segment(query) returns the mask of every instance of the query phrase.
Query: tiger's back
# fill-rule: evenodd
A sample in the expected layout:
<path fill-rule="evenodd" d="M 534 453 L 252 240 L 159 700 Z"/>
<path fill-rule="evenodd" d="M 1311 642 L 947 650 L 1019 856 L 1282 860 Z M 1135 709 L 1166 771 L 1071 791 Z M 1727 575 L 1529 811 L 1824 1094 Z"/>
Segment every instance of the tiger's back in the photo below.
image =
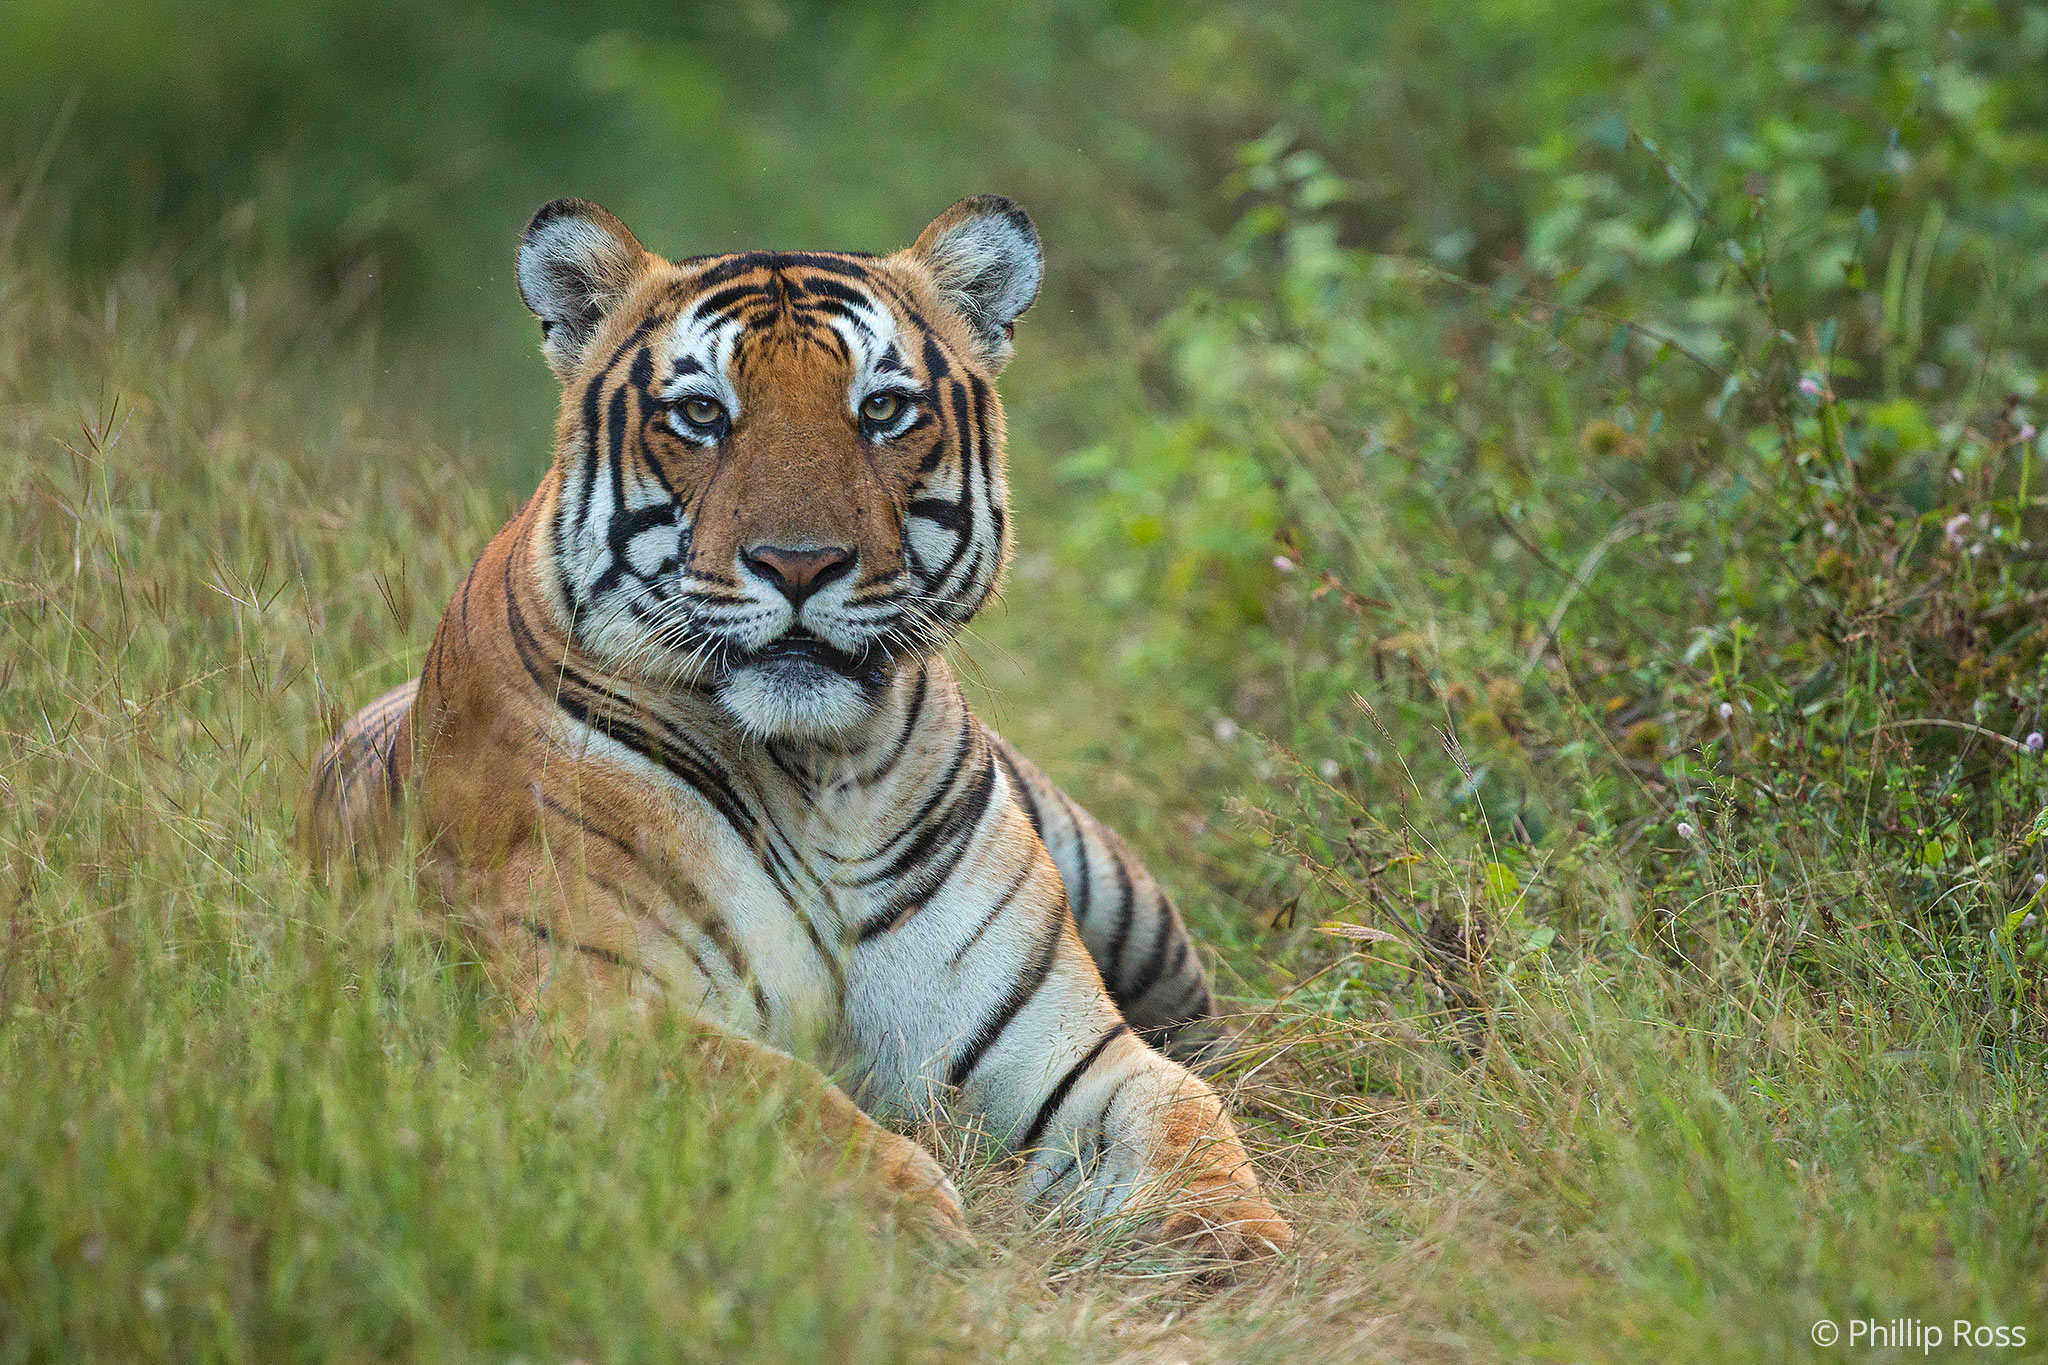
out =
<path fill-rule="evenodd" d="M 403 798 L 410 746 L 410 719 L 419 679 L 411 679 L 385 692 L 352 716 L 322 748 L 313 765 L 310 790 L 300 836 L 315 866 L 326 870 L 345 859 L 350 862 L 388 846 Z"/>

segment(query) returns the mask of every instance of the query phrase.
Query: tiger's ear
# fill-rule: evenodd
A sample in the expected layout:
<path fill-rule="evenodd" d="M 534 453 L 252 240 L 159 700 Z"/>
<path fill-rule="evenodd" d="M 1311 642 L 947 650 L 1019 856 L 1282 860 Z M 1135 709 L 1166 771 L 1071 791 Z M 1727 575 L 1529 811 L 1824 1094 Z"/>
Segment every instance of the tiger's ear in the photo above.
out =
<path fill-rule="evenodd" d="M 542 351 L 552 369 L 565 383 L 577 369 L 585 349 L 606 315 L 621 302 L 649 261 L 649 254 L 615 215 L 586 199 L 560 198 L 542 206 L 525 229 L 517 255 L 516 274 L 521 298 L 542 323 Z"/>
<path fill-rule="evenodd" d="M 1044 272 L 1040 238 L 1029 216 L 1011 200 L 994 194 L 962 199 L 942 213 L 920 235 L 910 251 L 930 272 L 942 300 L 968 324 L 982 359 L 992 369 L 998 369 L 1011 357 L 1013 325 L 1035 299 Z"/>

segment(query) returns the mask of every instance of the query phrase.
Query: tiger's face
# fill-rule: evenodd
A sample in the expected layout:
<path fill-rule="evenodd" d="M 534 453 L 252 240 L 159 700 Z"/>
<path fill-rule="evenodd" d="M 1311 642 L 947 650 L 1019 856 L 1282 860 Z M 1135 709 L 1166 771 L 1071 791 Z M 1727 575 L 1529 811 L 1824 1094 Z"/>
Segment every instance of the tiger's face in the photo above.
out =
<path fill-rule="evenodd" d="M 990 381 L 1011 353 L 1011 326 L 1034 298 L 1043 271 L 1039 242 L 1029 218 L 1009 201 L 987 195 L 953 205 L 907 249 L 886 257 L 816 253 L 750 253 L 667 261 L 646 251 L 614 216 L 587 201 L 555 200 L 528 227 L 517 261 L 521 295 L 543 323 L 543 352 L 565 385 L 557 432 L 550 558 L 575 645 L 609 670 L 656 683 L 710 689 L 742 729 L 761 737 L 826 737 L 865 722 L 903 661 L 938 650 L 993 591 L 1008 550 L 1002 411 Z"/>

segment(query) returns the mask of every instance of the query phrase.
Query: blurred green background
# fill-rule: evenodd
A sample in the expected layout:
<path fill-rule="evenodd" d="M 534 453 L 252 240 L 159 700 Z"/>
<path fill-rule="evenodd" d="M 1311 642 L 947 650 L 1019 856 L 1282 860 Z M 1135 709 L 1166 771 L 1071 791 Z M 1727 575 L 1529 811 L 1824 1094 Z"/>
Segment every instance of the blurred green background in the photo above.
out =
<path fill-rule="evenodd" d="M 671 255 L 772 243 L 888 249 L 958 194 L 993 187 L 1025 201 L 1042 222 L 1056 265 L 1036 326 L 1056 332 L 1150 322 L 1195 294 L 1261 290 L 1257 206 L 1312 215 L 1338 246 L 1425 259 L 1502 291 L 1663 307 L 1679 331 L 1728 321 L 1704 296 L 1724 261 L 1717 238 L 1747 208 L 1746 179 L 1760 177 L 1774 242 L 1789 257 L 1775 284 L 1802 313 L 1852 299 L 1844 266 L 1878 260 L 1938 203 L 1947 215 L 1929 265 L 1940 301 L 1963 313 L 1989 270 L 2015 298 L 2040 289 L 2046 95 L 2023 76 L 2048 57 L 2048 18 L 2028 5 L 1216 5 L 1125 4 L 733 5 L 72 4 L 11 2 L 4 9 L 9 74 L 0 107 L 11 165 L 45 171 L 33 226 L 82 271 L 152 252 L 192 279 L 259 262 L 303 275 L 343 310 L 428 336 L 445 378 L 468 385 L 513 364 L 525 328 L 508 281 L 509 246 L 529 207 L 565 191 L 599 198 Z M 1706 201 L 1705 224 L 1627 136 L 1645 136 Z M 1928 360 L 1954 360 L 1970 337 L 1924 336 Z M 2040 322 L 2017 308 L 2007 345 L 2038 343 Z M 525 381 L 514 430 L 547 406 Z"/>
<path fill-rule="evenodd" d="M 35 1359 L 67 1341 L 143 1356 L 657 1355 L 680 1334 L 718 1354 L 1111 1358 L 1792 1358 L 1816 1316 L 2048 1323 L 2043 893 L 2048 829 L 2048 398 L 2048 6 L 2014 3 L 1700 3 L 715 5 L 0 3 L 0 569 L 0 818 L 11 919 L 0 957 L 0 1131 L 0 1359 Z M 643 1054 L 567 1058 L 511 1044 L 400 881 L 336 902 L 307 889 L 289 835 L 304 764 L 334 716 L 410 673 L 454 582 L 546 463 L 555 394 L 510 278 L 513 242 L 536 205 L 562 193 L 596 198 L 670 256 L 750 246 L 893 249 L 960 195 L 1012 195 L 1039 221 L 1050 271 L 1004 378 L 1020 548 L 1007 590 L 959 647 L 985 714 L 1131 838 L 1180 898 L 1246 1031 L 1232 1102 L 1314 1248 L 1264 1286 L 1204 1302 L 983 1211 L 1001 1266 L 941 1272 L 822 1206 L 792 1245 L 787 1172 L 705 1120 L 703 1092 Z M 969 1205 L 1001 1209 L 1000 1180 L 969 1170 Z"/>

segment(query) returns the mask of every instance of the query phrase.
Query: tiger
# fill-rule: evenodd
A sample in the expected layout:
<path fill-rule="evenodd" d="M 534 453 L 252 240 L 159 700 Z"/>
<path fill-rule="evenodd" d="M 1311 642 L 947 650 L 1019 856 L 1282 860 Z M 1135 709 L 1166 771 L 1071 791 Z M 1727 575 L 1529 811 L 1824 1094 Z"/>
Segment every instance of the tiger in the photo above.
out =
<path fill-rule="evenodd" d="M 418 676 L 369 703 L 315 759 L 304 823 L 313 863 L 329 871 L 388 852 L 398 831 L 415 830 L 424 882 L 442 892 L 520 1014 L 564 998 L 664 1002 L 690 1044 L 752 1082 L 796 1088 L 860 1174 L 953 1239 L 967 1238 L 957 1188 L 909 1129 L 952 1116 L 1019 1158 L 1025 1203 L 1123 1230 L 1141 1246 L 1243 1264 L 1292 1243 L 1200 1062 L 1216 1042 L 1214 993 L 1179 911 L 1131 848 L 974 715 L 942 651 L 995 591 L 1011 551 L 1004 412 L 993 386 L 1045 271 L 1037 227 L 1010 199 L 987 194 L 958 201 L 896 253 L 757 251 L 663 259 L 596 203 L 562 198 L 541 207 L 520 238 L 515 277 L 561 391 L 552 462 L 535 493 L 485 547 L 442 615 Z"/>

